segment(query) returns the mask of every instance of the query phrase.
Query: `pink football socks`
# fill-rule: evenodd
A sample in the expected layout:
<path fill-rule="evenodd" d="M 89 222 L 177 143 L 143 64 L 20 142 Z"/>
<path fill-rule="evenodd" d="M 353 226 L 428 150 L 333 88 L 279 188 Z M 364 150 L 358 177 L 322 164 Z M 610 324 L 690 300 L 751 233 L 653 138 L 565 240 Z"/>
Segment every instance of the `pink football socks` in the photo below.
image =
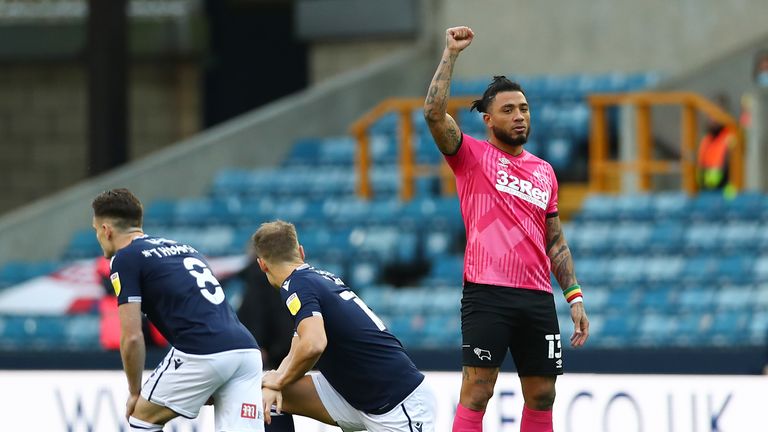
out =
<path fill-rule="evenodd" d="M 452 428 L 452 432 L 482 432 L 482 422 L 485 411 L 477 411 L 469 409 L 459 404 L 458 404 Z"/>
<path fill-rule="evenodd" d="M 553 432 L 552 414 L 552 410 L 544 411 L 533 410 L 524 406 L 520 432 Z"/>

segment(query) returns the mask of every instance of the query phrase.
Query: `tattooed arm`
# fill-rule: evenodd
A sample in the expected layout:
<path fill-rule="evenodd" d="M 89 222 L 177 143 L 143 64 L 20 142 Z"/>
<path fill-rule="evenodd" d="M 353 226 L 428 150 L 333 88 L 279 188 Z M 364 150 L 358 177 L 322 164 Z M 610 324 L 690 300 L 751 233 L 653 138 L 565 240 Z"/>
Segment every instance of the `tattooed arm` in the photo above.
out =
<path fill-rule="evenodd" d="M 572 256 L 563 233 L 560 221 L 559 216 L 554 216 L 546 218 L 546 239 L 547 243 L 546 250 L 551 263 L 552 271 L 561 288 L 565 290 L 577 284 Z M 583 302 L 576 302 L 571 304 L 571 316 L 574 323 L 574 332 L 571 338 L 571 342 L 572 346 L 577 347 L 582 346 L 586 341 L 589 335 L 589 322 L 585 311 Z"/>
<path fill-rule="evenodd" d="M 430 85 L 424 106 L 424 115 L 432 135 L 440 151 L 445 154 L 455 154 L 461 141 L 461 134 L 458 126 L 453 118 L 447 112 L 447 104 L 450 91 L 450 83 L 454 65 L 459 53 L 469 45 L 474 37 L 472 30 L 467 27 L 454 27 L 446 30 L 446 46 L 441 60 Z"/>
<path fill-rule="evenodd" d="M 561 224 L 558 216 L 555 216 L 546 218 L 546 226 L 547 254 L 551 262 L 552 271 L 555 277 L 562 289 L 566 289 L 572 285 L 577 284 L 577 280 L 575 276 L 572 256 L 563 233 Z"/>

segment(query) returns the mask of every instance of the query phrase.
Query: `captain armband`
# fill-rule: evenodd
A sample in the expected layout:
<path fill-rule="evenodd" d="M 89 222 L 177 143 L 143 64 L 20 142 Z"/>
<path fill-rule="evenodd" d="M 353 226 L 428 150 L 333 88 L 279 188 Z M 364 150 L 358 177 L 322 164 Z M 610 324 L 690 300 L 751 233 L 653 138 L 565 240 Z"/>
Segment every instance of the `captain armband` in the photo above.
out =
<path fill-rule="evenodd" d="M 581 288 L 579 284 L 574 284 L 568 288 L 563 291 L 564 296 L 569 305 L 572 305 L 579 302 L 583 302 L 583 296 Z"/>

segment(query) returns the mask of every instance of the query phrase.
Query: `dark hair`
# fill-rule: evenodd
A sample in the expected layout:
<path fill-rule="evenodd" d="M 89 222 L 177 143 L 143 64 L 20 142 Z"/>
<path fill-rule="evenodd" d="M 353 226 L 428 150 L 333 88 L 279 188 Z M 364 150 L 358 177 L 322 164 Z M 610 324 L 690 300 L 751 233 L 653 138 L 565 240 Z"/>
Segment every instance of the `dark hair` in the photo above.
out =
<path fill-rule="evenodd" d="M 500 92 L 513 91 L 517 91 L 526 95 L 519 83 L 508 80 L 505 76 L 494 76 L 492 81 L 484 92 L 482 98 L 474 101 L 471 105 L 470 111 L 475 110 L 482 113 L 486 113 L 489 106 L 495 97 Z"/>
<path fill-rule="evenodd" d="M 278 220 L 271 222 L 263 223 L 254 234 L 252 240 L 256 256 L 272 263 L 280 263 L 291 262 L 301 258 L 298 252 L 298 245 L 297 233 L 294 225 L 288 222 Z"/>
<path fill-rule="evenodd" d="M 116 229 L 125 230 L 131 228 L 139 228 L 142 226 L 143 214 L 143 206 L 137 197 L 127 189 L 123 188 L 119 188 L 102 192 L 93 200 L 92 205 L 95 217 L 113 219 Z"/>

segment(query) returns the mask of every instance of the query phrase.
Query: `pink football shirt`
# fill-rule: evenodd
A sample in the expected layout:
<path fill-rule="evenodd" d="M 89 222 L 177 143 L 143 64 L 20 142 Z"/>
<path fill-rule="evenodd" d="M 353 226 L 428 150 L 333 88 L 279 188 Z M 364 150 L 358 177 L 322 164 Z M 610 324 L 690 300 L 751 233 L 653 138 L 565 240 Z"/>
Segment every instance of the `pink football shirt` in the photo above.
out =
<path fill-rule="evenodd" d="M 456 155 L 444 156 L 456 177 L 458 194 L 466 231 L 467 242 L 464 263 L 464 279 L 470 282 L 552 292 L 550 277 L 550 261 L 546 253 L 546 216 L 558 212 L 558 185 L 553 169 L 548 163 L 524 150 L 520 155 L 514 156 L 498 149 L 489 142 L 478 140 L 464 133 L 460 147 Z"/>

